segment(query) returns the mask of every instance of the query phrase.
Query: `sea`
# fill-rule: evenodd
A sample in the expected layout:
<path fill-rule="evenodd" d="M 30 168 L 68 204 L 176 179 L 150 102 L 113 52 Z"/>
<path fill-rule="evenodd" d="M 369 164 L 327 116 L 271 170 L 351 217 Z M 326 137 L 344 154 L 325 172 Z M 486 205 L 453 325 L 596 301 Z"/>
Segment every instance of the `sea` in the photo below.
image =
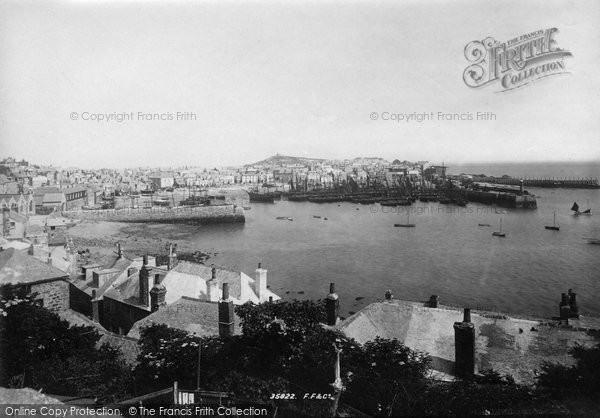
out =
<path fill-rule="evenodd" d="M 382 300 L 388 288 L 397 299 L 425 301 L 432 295 L 438 295 L 442 304 L 509 314 L 549 318 L 558 315 L 561 295 L 571 289 L 576 293 L 581 314 L 600 317 L 600 245 L 589 244 L 586 237 L 600 238 L 600 190 L 526 188 L 537 197 L 537 210 L 509 209 L 472 203 L 464 207 L 428 202 L 417 202 L 410 207 L 384 207 L 377 204 L 321 203 L 277 201 L 273 204 L 251 203 L 244 224 L 212 225 L 191 228 L 179 225 L 168 226 L 177 229 L 178 240 L 183 238 L 196 248 L 216 253 L 207 263 L 244 272 L 252 277 L 259 261 L 268 271 L 268 284 L 273 291 L 284 299 L 318 299 L 327 296 L 330 283 L 334 283 L 340 298 L 341 316 L 347 317 L 373 301 Z M 600 163 L 551 163 L 547 164 L 507 164 L 449 165 L 448 173 L 459 173 L 555 178 L 600 177 Z M 584 210 L 591 207 L 592 216 L 574 216 L 570 209 L 574 201 Z M 544 226 L 553 224 L 555 215 L 560 231 L 545 230 Z M 396 228 L 394 223 L 415 223 L 415 228 Z M 495 237 L 491 233 L 500 229 L 500 221 L 506 238 Z"/>

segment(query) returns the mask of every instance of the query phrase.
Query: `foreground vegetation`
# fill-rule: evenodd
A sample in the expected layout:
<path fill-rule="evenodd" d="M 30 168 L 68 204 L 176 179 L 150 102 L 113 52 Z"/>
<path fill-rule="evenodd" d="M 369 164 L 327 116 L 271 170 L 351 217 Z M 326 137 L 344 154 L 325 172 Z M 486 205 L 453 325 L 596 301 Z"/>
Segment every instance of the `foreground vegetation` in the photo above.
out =
<path fill-rule="evenodd" d="M 290 393 L 301 399 L 305 393 L 335 394 L 332 385 L 336 358 L 335 349 L 341 349 L 341 377 L 344 389 L 341 393 L 340 408 L 351 407 L 374 416 L 415 415 L 511 414 L 591 412 L 599 407 L 596 399 L 600 391 L 600 346 L 590 349 L 576 347 L 572 353 L 577 362 L 573 367 L 547 364 L 543 366 L 537 388 L 518 386 L 511 377 L 488 371 L 476 378 L 448 383 L 434 381 L 429 378 L 431 359 L 427 354 L 411 350 L 396 340 L 378 339 L 362 345 L 323 325 L 326 316 L 322 302 L 296 301 L 257 305 L 247 304 L 235 308 L 242 322 L 243 334 L 229 338 L 199 337 L 159 324 L 144 329 L 139 344 L 140 352 L 136 366 L 126 365 L 119 351 L 107 345 L 99 345 L 100 334 L 93 327 L 72 327 L 53 313 L 36 304 L 33 298 L 4 289 L 0 306 L 0 385 L 7 387 L 30 387 L 54 394 L 97 397 L 101 403 L 110 403 L 169 387 L 177 380 L 181 387 L 196 388 L 197 368 L 199 351 L 201 358 L 200 386 L 204 389 L 232 392 L 239 398 L 268 402 L 273 394 Z M 331 413 L 333 402 L 329 399 L 308 403 L 299 401 L 277 401 L 282 409 L 295 416 L 326 415 Z"/>

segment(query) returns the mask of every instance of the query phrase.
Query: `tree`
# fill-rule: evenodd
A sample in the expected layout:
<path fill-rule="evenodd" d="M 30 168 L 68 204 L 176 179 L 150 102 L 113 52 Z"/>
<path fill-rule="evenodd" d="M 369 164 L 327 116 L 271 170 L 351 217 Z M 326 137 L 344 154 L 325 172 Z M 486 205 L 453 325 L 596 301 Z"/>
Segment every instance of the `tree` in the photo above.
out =
<path fill-rule="evenodd" d="M 343 399 L 359 409 L 374 415 L 392 415 L 397 414 L 402 410 L 413 410 L 427 384 L 426 375 L 430 368 L 431 358 L 427 354 L 412 350 L 405 346 L 396 339 L 385 339 L 377 337 L 374 341 L 370 341 L 365 344 L 359 357 L 354 364 L 354 369 L 348 377 L 348 383 L 347 390 L 344 394 Z"/>
<path fill-rule="evenodd" d="M 578 391 L 585 394 L 597 396 L 600 392 L 600 344 L 587 348 L 577 343 L 569 352 L 577 362 L 572 366 L 567 366 L 547 362 L 542 365 L 542 371 L 537 379 L 540 386 L 559 390 L 563 392 L 570 391 Z"/>
<path fill-rule="evenodd" d="M 18 382 L 19 386 L 26 386 L 57 394 L 87 396 L 94 395 L 104 399 L 112 399 L 119 394 L 124 395 L 129 373 L 119 351 L 106 345 L 96 347 L 101 336 L 94 327 L 72 326 L 56 314 L 39 305 L 35 299 L 36 294 L 27 296 L 23 290 L 15 290 L 5 285 L 0 291 L 0 355 L 2 365 L 0 372 L 0 385 L 9 386 Z"/>

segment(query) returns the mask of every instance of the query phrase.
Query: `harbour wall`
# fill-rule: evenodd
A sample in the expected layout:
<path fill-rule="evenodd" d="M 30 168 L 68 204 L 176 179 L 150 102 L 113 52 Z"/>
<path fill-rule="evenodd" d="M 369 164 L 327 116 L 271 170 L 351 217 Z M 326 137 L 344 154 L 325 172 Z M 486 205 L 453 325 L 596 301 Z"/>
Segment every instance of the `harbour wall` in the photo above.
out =
<path fill-rule="evenodd" d="M 600 184 L 598 179 L 589 178 L 573 179 L 538 178 L 523 178 L 523 185 L 526 187 L 553 188 L 572 188 L 595 189 L 600 188 Z M 519 186 L 521 179 L 519 178 L 505 177 L 473 177 L 473 181 L 478 182 L 483 182 L 499 184 Z"/>
<path fill-rule="evenodd" d="M 512 208 L 535 209 L 537 208 L 537 202 L 535 196 L 527 195 L 519 195 L 511 193 L 502 192 L 484 191 L 470 190 L 466 190 L 466 196 L 469 201 L 492 205 L 493 204 L 503 207 Z"/>
<path fill-rule="evenodd" d="M 230 204 L 225 205 L 201 206 L 156 207 L 146 208 L 133 208 L 90 210 L 62 211 L 62 215 L 67 218 L 85 220 L 140 223 L 178 223 L 194 225 L 225 223 L 245 223 L 244 208 Z"/>

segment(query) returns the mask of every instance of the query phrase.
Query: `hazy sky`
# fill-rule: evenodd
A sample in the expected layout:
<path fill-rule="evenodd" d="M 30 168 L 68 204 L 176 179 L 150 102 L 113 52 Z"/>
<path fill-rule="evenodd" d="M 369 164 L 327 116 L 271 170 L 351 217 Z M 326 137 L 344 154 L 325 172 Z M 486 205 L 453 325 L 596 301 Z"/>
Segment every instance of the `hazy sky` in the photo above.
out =
<path fill-rule="evenodd" d="M 276 153 L 325 158 L 381 157 L 437 162 L 583 160 L 600 160 L 600 24 L 599 1 L 457 1 L 197 2 L 3 1 L 0 7 L 0 155 L 65 166 L 99 167 L 195 165 L 206 166 L 236 165 L 260 160 Z M 545 78 L 528 87 L 497 94 L 498 84 L 471 90 L 461 78 L 468 63 L 464 56 L 465 44 L 491 36 L 502 42 L 529 32 L 557 27 L 556 43 L 574 55 L 564 61 L 570 74 Z M 470 113 L 495 112 L 496 121 L 449 121 L 397 122 L 381 120 L 382 113 Z M 194 113 L 197 120 L 138 120 L 138 113 Z M 134 118 L 123 122 L 84 120 L 93 114 L 133 113 Z M 371 120 L 371 112 L 377 112 L 378 120 Z"/>

